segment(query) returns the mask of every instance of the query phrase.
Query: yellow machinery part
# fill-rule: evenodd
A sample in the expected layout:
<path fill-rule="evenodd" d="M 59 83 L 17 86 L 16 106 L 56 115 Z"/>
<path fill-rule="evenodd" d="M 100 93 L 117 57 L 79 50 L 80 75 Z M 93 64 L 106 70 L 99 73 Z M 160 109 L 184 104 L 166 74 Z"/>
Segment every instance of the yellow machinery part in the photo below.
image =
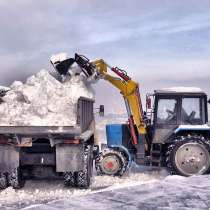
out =
<path fill-rule="evenodd" d="M 124 98 L 126 98 L 129 104 L 135 124 L 140 135 L 141 134 L 146 134 L 146 130 L 145 128 L 146 126 L 143 117 L 142 105 L 140 96 L 138 83 L 132 80 L 124 81 L 118 78 L 113 76 L 108 73 L 108 68 L 112 68 L 107 64 L 105 63 L 103 59 L 99 59 L 92 62 L 94 64 L 95 64 L 98 71 L 98 74 L 104 79 L 108 81 L 118 89 L 120 90 L 120 92 Z"/>

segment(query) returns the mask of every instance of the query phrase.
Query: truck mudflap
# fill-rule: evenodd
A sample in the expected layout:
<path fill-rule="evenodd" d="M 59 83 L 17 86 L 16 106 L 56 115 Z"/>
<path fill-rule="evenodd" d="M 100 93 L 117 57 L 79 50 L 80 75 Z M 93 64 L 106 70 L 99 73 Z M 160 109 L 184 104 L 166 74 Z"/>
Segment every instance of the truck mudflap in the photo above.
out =
<path fill-rule="evenodd" d="M 14 169 L 19 167 L 19 156 L 20 158 L 19 152 L 19 148 L 13 147 L 15 146 L 5 145 L 0 145 L 0 172 L 3 173 L 9 173 L 13 171 Z"/>
<path fill-rule="evenodd" d="M 76 145 L 60 144 L 59 144 L 57 145 L 56 146 L 56 172 L 74 172 L 78 171 L 83 170 L 84 166 L 84 145 L 80 144 Z"/>

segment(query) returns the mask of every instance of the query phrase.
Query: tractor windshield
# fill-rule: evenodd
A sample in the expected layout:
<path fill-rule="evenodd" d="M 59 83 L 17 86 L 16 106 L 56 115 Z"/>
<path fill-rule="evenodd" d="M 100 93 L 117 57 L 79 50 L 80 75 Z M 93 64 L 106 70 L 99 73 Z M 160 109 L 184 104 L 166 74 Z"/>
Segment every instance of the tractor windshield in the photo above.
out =
<path fill-rule="evenodd" d="M 175 99 L 159 99 L 158 103 L 157 118 L 157 123 L 160 124 L 176 124 L 177 120 L 177 100 Z"/>
<path fill-rule="evenodd" d="M 183 97 L 182 102 L 181 117 L 183 125 L 184 124 L 203 124 L 204 122 L 205 117 L 204 114 L 204 99 L 202 98 L 186 98 L 188 97 L 184 98 Z"/>

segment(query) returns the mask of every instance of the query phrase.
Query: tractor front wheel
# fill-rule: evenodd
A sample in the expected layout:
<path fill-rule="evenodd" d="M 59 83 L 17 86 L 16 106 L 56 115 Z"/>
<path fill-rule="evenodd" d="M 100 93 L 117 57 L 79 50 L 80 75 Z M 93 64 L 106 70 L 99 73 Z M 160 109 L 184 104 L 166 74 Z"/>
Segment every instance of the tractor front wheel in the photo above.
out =
<path fill-rule="evenodd" d="M 127 159 L 123 154 L 122 152 L 116 150 L 110 149 L 104 149 L 101 154 L 100 154 L 96 160 L 95 164 L 96 170 L 98 175 L 107 175 L 118 176 L 122 176 L 125 172 L 127 168 L 128 163 Z"/>

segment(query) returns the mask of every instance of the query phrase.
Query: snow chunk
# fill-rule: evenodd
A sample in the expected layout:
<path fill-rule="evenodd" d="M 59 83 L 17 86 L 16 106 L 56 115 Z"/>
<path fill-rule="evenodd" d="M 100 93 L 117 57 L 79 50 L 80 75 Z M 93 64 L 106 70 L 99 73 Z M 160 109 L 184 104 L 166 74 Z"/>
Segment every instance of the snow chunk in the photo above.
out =
<path fill-rule="evenodd" d="M 52 55 L 50 59 L 52 63 L 61 62 L 67 59 L 67 53 L 60 53 L 58 54 Z"/>

